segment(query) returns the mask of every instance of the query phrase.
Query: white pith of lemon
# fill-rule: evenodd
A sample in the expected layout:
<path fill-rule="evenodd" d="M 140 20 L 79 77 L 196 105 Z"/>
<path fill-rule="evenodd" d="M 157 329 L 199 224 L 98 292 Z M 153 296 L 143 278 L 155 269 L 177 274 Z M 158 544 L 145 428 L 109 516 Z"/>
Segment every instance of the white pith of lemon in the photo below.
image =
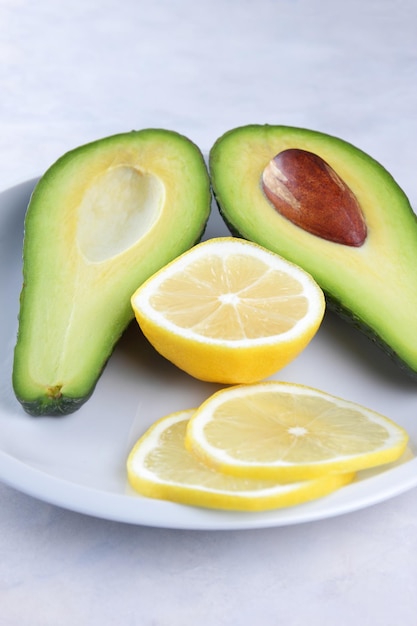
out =
<path fill-rule="evenodd" d="M 196 410 L 189 422 L 186 435 L 186 446 L 201 460 L 218 471 L 252 479 L 305 480 L 331 473 L 356 471 L 392 462 L 398 459 L 404 452 L 408 441 L 408 434 L 404 429 L 384 416 L 352 402 L 346 401 L 321 391 L 301 385 L 274 381 L 250 385 L 242 385 L 226 388 L 214 394 Z"/>
<path fill-rule="evenodd" d="M 308 344 L 317 332 L 324 314 L 325 304 L 323 292 L 310 275 L 300 268 L 254 243 L 231 237 L 224 237 L 209 240 L 193 247 L 148 279 L 134 294 L 131 301 L 136 318 L 144 334 L 157 351 L 180 368 L 199 379 L 220 383 L 247 383 L 259 381 L 281 369 L 296 357 Z"/>
<path fill-rule="evenodd" d="M 250 480 L 217 472 L 201 462 L 185 448 L 184 441 L 188 422 L 196 409 L 192 409 L 171 414 L 157 421 L 138 441 L 132 449 L 127 459 L 127 471 L 130 484 L 136 491 L 145 496 L 190 505 L 210 508 L 246 511 L 259 511 L 296 505 L 324 496 L 349 483 L 354 477 L 354 473 L 335 474 L 311 480 L 284 484 L 280 484 L 275 480 Z"/>

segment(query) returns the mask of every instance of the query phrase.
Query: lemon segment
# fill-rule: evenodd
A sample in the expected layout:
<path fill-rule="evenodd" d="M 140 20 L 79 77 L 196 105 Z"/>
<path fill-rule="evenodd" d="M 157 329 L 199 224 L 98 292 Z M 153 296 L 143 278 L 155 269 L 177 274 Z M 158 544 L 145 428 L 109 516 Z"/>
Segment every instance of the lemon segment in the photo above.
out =
<path fill-rule="evenodd" d="M 190 409 L 169 415 L 156 422 L 137 442 L 129 454 L 127 461 L 127 474 L 130 485 L 143 496 L 172 501 L 178 503 L 201 507 L 242 511 L 261 511 L 297 505 L 327 495 L 352 481 L 354 477 L 353 473 L 334 474 L 316 479 L 285 484 L 279 484 L 276 480 L 260 479 L 253 480 L 232 476 L 215 471 L 200 461 L 186 449 L 184 441 L 189 421 L 196 409 Z"/>
<path fill-rule="evenodd" d="M 389 463 L 398 459 L 406 449 L 408 434 L 404 429 L 384 416 L 352 402 L 346 401 L 321 391 L 301 385 L 274 381 L 249 385 L 240 385 L 223 389 L 214 394 L 199 407 L 189 421 L 186 434 L 186 447 L 202 461 L 217 470 L 231 475 L 253 479 L 274 479 L 283 481 L 306 480 L 337 472 L 353 472 Z"/>
<path fill-rule="evenodd" d="M 231 237 L 220 237 L 197 245 L 174 260 L 148 279 L 134 294 L 131 301 L 136 318 L 144 334 L 157 351 L 180 368 L 196 378 L 217 383 L 249 383 L 261 380 L 281 369 L 296 357 L 311 341 L 321 324 L 325 309 L 324 293 L 309 274 L 275 254 L 251 242 Z"/>

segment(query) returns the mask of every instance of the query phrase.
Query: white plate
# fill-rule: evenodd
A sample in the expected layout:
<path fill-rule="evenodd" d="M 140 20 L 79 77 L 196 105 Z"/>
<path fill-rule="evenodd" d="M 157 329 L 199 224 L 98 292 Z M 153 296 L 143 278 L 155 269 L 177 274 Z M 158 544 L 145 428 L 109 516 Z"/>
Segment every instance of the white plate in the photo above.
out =
<path fill-rule="evenodd" d="M 304 383 L 367 406 L 388 416 L 406 428 L 410 435 L 410 449 L 401 463 L 383 470 L 361 473 L 356 482 L 325 498 L 296 507 L 263 513 L 238 513 L 207 510 L 144 498 L 134 493 L 126 483 L 125 460 L 134 442 L 152 422 L 170 412 L 196 406 L 219 387 L 194 380 L 157 355 L 141 335 L 135 323 L 130 326 L 111 358 L 91 398 L 77 413 L 61 418 L 34 418 L 25 414 L 14 397 L 11 385 L 12 356 L 17 326 L 18 301 L 21 284 L 21 253 L 24 213 L 35 181 L 29 181 L 0 194 L 0 293 L 1 297 L 0 350 L 0 479 L 16 489 L 53 504 L 86 514 L 129 523 L 170 528 L 195 529 L 238 529 L 288 525 L 331 517 L 372 505 L 401 493 L 417 485 L 417 461 L 414 457 L 417 440 L 417 384 L 410 380 L 364 337 L 331 314 L 327 314 L 321 329 L 313 341 L 297 360 L 276 376 L 282 380 Z M 214 206 L 204 238 L 228 233 Z"/>

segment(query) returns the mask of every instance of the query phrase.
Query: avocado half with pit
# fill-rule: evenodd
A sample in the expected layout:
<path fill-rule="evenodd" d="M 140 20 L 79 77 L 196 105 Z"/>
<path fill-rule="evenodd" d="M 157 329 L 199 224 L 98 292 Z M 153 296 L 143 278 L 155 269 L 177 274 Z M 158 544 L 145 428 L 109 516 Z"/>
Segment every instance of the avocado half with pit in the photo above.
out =
<path fill-rule="evenodd" d="M 23 253 L 23 276 L 17 341 L 14 354 L 13 385 L 16 396 L 27 412 L 33 415 L 56 415 L 74 412 L 89 398 L 116 343 L 134 315 L 129 301 L 132 294 L 145 279 L 201 239 L 210 211 L 210 188 L 207 168 L 200 150 L 187 138 L 172 131 L 160 129 L 147 129 L 116 135 L 93 142 L 70 151 L 53 164 L 36 185 L 26 213 Z"/>
<path fill-rule="evenodd" d="M 402 367 L 414 377 L 417 372 L 417 221 L 406 195 L 384 167 L 361 150 L 338 138 L 310 130 L 285 126 L 249 125 L 231 130 L 217 140 L 210 153 L 209 163 L 213 190 L 220 212 L 232 233 L 263 245 L 302 267 L 313 276 L 325 292 L 329 306 L 364 332 L 384 349 Z"/>

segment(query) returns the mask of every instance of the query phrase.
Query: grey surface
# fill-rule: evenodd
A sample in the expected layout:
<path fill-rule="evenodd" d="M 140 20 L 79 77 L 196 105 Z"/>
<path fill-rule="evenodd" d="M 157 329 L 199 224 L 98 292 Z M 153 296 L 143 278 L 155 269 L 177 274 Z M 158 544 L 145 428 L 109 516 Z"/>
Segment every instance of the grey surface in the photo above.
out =
<path fill-rule="evenodd" d="M 67 149 L 107 134 L 149 126 L 169 127 L 184 133 L 207 151 L 219 135 L 233 126 L 249 123 L 278 123 L 305 126 L 344 137 L 382 162 L 404 188 L 413 205 L 417 206 L 415 139 L 417 135 L 417 6 L 412 0 L 344 3 L 326 0 L 214 1 L 73 0 L 56 3 L 51 0 L 0 0 L 0 179 L 1 191 L 40 174 Z M 131 526 L 84 516 L 40 502 L 0 484 L 0 626 L 104 625 L 113 624 L 154 626 L 223 625 L 303 625 L 414 626 L 416 618 L 417 540 L 417 494 L 415 490 L 364 510 L 328 520 L 290 527 L 241 531 L 173 531 Z"/>

